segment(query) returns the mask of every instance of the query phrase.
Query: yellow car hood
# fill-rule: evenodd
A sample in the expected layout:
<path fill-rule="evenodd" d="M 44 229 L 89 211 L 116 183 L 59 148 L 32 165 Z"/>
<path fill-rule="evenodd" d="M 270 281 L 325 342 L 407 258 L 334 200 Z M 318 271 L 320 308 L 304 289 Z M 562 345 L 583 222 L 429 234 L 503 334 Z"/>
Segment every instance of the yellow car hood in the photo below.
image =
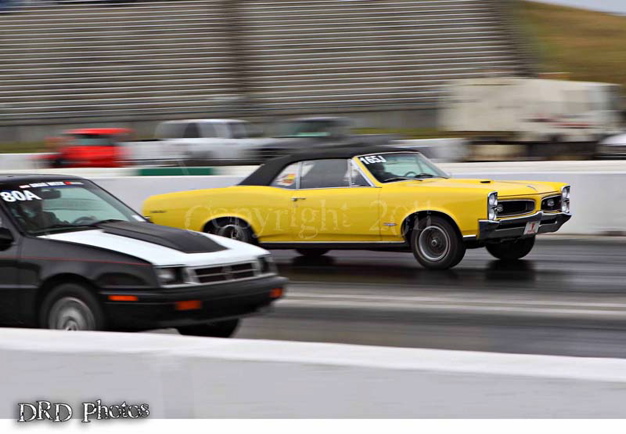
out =
<path fill-rule="evenodd" d="M 450 188 L 467 188 L 485 191 L 487 193 L 494 191 L 498 192 L 498 197 L 523 196 L 548 193 L 558 191 L 558 189 L 553 183 L 537 181 L 495 181 L 487 179 L 461 179 L 451 178 L 449 179 L 437 178 L 427 179 L 420 181 L 397 182 L 398 187 L 401 183 L 405 187 L 417 187 Z"/>

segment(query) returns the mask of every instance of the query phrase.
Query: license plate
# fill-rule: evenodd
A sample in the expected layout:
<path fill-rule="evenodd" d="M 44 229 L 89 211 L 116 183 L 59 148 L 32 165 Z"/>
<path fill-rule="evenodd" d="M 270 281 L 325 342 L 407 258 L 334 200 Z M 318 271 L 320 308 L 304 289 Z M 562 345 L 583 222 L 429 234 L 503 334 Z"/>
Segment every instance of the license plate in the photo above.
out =
<path fill-rule="evenodd" d="M 537 234 L 539 229 L 540 223 L 541 222 L 536 221 L 534 222 L 528 222 L 525 227 L 524 234 L 525 235 L 530 235 Z"/>

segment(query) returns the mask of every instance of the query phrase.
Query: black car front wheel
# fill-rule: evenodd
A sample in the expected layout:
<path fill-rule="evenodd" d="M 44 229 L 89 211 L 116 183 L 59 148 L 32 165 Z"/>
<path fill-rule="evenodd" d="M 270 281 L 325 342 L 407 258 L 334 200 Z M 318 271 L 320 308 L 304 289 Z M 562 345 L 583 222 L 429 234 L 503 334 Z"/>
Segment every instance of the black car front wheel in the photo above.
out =
<path fill-rule="evenodd" d="M 418 262 L 425 268 L 439 270 L 448 269 L 454 267 L 461 261 L 465 254 L 466 249 L 460 236 L 452 224 L 442 217 L 434 216 L 429 216 L 419 220 L 417 227 L 411 232 L 411 248 L 414 255 Z"/>
<path fill-rule="evenodd" d="M 233 336 L 237 329 L 240 323 L 240 319 L 232 319 L 234 320 L 229 320 L 183 327 L 178 327 L 177 329 L 181 335 L 223 338 L 228 338 Z"/>
<path fill-rule="evenodd" d="M 498 259 L 509 261 L 517 260 L 524 257 L 530 253 L 535 243 L 535 236 L 527 238 L 523 238 L 518 240 L 505 242 L 494 244 L 487 244 L 486 248 L 491 255 Z"/>
<path fill-rule="evenodd" d="M 43 328 L 74 331 L 104 330 L 104 315 L 99 303 L 95 296 L 85 287 L 79 284 L 72 283 L 60 284 L 55 288 L 45 297 L 40 310 L 40 326 Z"/>

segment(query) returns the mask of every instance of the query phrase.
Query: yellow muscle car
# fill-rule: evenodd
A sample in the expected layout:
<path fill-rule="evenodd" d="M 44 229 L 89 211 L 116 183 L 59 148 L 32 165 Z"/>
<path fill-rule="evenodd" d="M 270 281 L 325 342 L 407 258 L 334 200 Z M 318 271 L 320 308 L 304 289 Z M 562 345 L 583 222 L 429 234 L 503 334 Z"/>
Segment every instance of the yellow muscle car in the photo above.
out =
<path fill-rule="evenodd" d="M 485 247 L 494 257 L 506 260 L 516 260 L 528 254 L 533 247 L 536 234 L 557 231 L 570 217 L 570 187 L 565 183 L 525 181 L 494 181 L 486 179 L 453 179 L 418 152 L 388 146 L 323 149 L 299 153 L 269 161 L 236 186 L 165 194 L 151 197 L 144 203 L 144 213 L 155 223 L 211 233 L 257 244 L 269 249 L 295 249 L 303 255 L 320 256 L 332 249 L 366 249 L 410 251 L 425 268 L 446 269 L 459 264 L 467 248 Z"/>

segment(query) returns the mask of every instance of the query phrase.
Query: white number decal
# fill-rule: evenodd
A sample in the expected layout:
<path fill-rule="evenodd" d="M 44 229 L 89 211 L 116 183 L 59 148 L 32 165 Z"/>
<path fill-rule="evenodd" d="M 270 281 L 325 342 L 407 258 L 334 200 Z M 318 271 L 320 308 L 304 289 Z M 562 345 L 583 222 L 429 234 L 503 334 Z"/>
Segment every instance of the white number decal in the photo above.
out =
<path fill-rule="evenodd" d="M 40 200 L 42 199 L 30 191 L 27 190 L 23 192 L 19 191 L 6 191 L 0 192 L 0 195 L 5 202 L 26 201 L 30 201 L 34 199 L 36 200 Z"/>
<path fill-rule="evenodd" d="M 14 202 L 17 200 L 13 196 L 11 192 L 1 192 L 0 195 L 1 195 L 3 200 L 7 202 Z"/>
<path fill-rule="evenodd" d="M 382 163 L 386 162 L 386 160 L 383 156 L 379 155 L 375 156 L 368 156 L 360 157 L 360 159 L 365 165 L 376 163 Z"/>
<path fill-rule="evenodd" d="M 42 199 L 30 191 L 28 191 L 28 190 L 24 192 L 26 199 L 27 200 L 29 201 L 34 199 L 37 200 L 42 200 Z"/>

